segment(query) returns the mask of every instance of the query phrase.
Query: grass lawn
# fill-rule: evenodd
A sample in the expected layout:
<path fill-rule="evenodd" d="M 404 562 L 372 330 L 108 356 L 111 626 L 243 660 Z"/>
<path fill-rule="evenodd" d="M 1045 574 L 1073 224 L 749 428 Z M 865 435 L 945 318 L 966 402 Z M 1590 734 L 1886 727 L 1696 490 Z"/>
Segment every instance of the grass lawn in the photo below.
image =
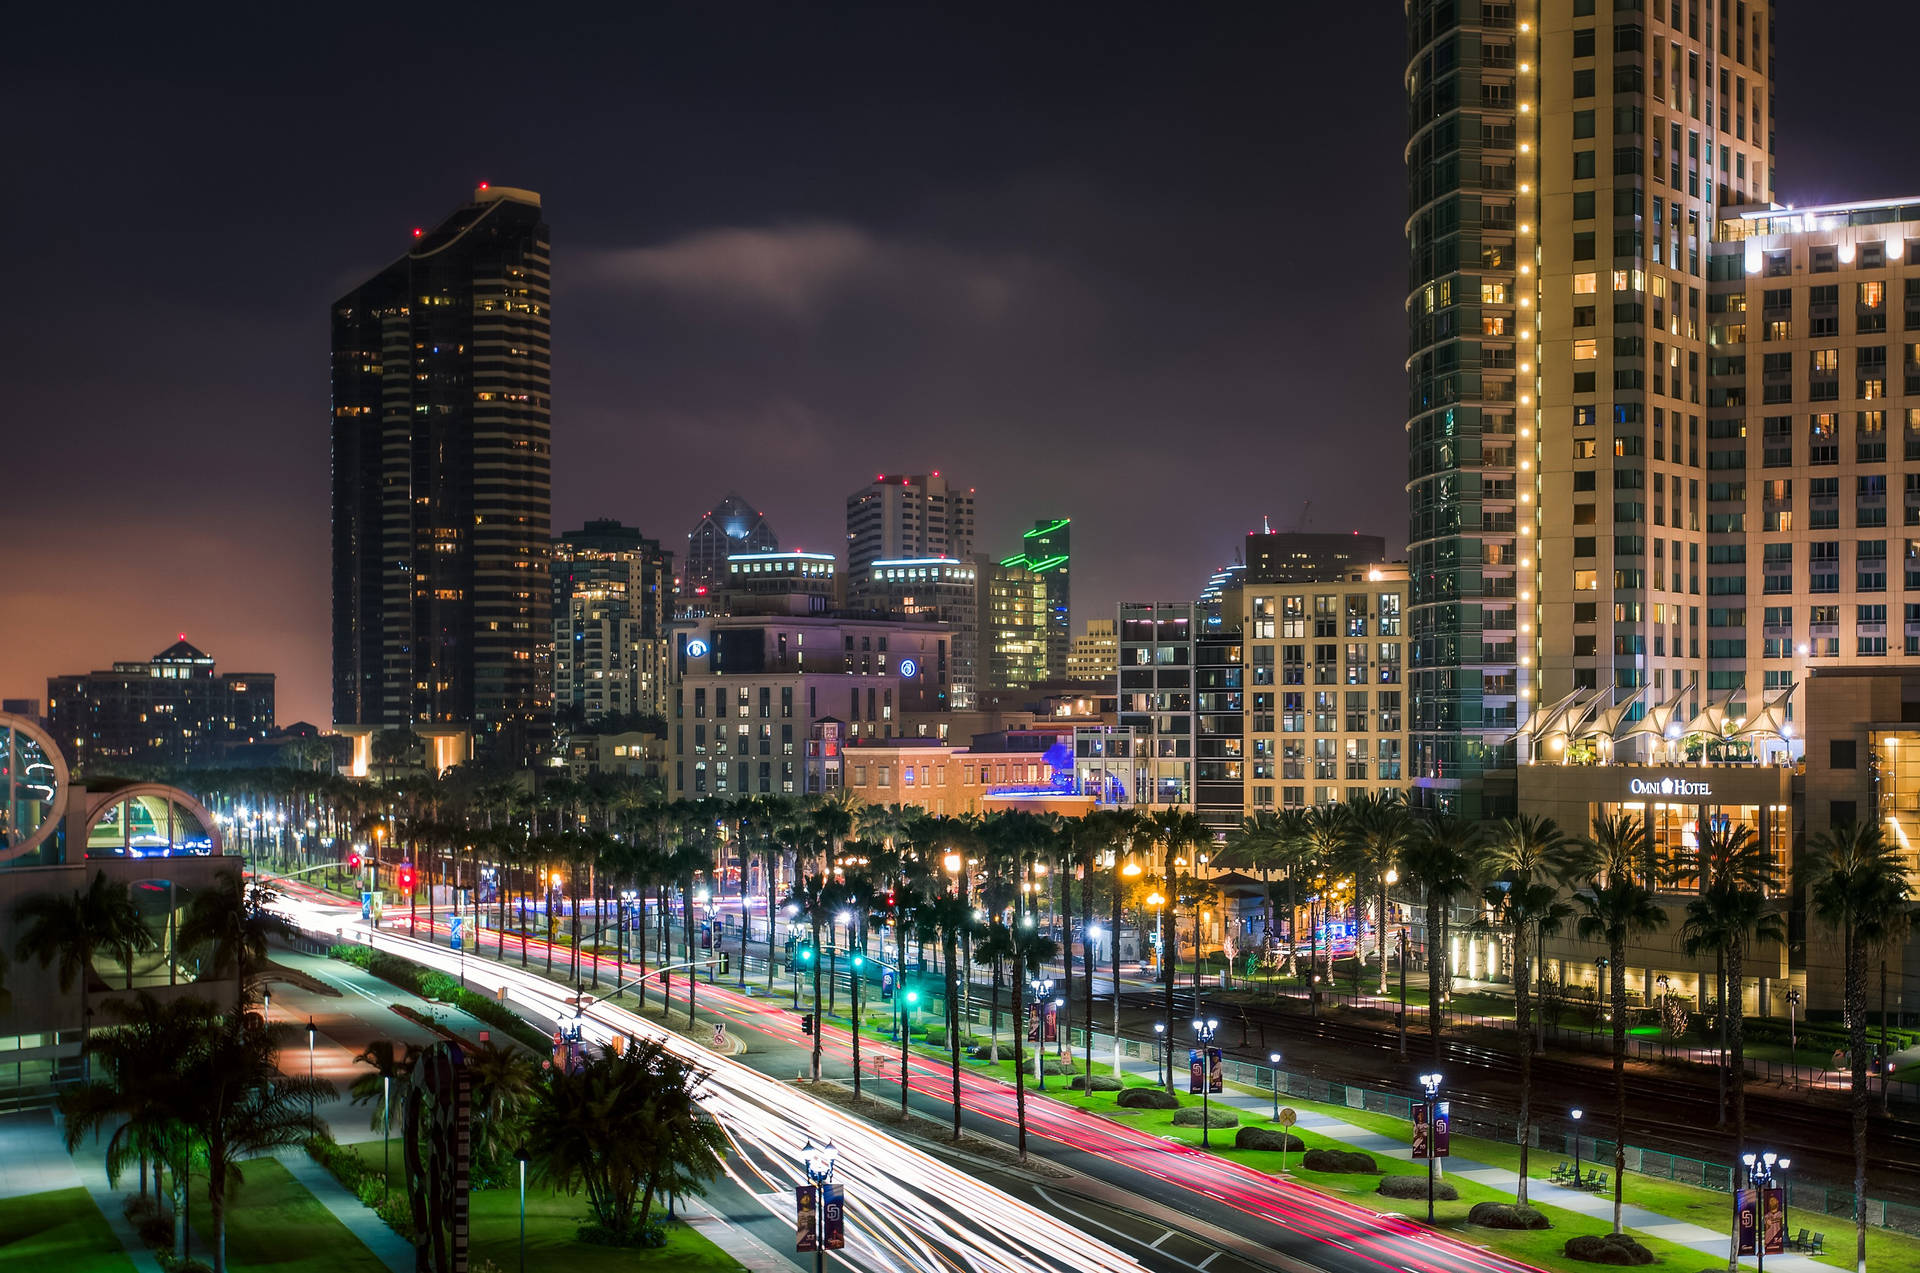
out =
<path fill-rule="evenodd" d="M 575 1240 L 576 1229 L 588 1218 L 585 1196 L 568 1197 L 529 1179 L 527 1194 L 527 1268 L 557 1273 L 609 1273 L 653 1269 L 708 1273 L 739 1273 L 742 1266 L 699 1232 L 679 1222 L 669 1226 L 667 1246 L 656 1250 L 636 1250 L 589 1245 Z M 470 1195 L 470 1267 L 478 1269 L 484 1259 L 503 1271 L 519 1268 L 519 1193 L 516 1187 L 472 1191 Z M 380 1146 L 373 1144 L 350 1147 L 378 1172 Z M 405 1189 L 404 1169 L 397 1161 L 390 1174 L 396 1191 Z M 663 1201 L 656 1206 L 655 1216 L 665 1217 Z"/>
<path fill-rule="evenodd" d="M 240 1270 L 272 1270 L 276 1273 L 387 1273 L 384 1265 L 300 1183 L 277 1160 L 262 1157 L 242 1164 L 246 1183 L 229 1194 L 226 1220 L 229 1267 Z M 214 1237 L 203 1176 L 195 1176 L 191 1212 L 194 1256 L 210 1263 Z"/>
<path fill-rule="evenodd" d="M 85 1189 L 73 1188 L 0 1200 L 0 1267 L 14 1273 L 131 1273 L 133 1264 Z"/>

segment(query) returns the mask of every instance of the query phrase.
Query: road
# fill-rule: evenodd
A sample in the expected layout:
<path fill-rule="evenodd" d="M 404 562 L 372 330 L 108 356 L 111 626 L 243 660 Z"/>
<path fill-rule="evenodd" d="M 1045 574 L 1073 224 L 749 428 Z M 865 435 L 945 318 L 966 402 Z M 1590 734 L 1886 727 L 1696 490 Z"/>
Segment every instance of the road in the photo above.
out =
<path fill-rule="evenodd" d="M 769 1001 L 724 986 L 702 985 L 699 1000 L 754 1037 L 747 1055 L 757 1069 L 715 1055 L 625 1010 L 597 1003 L 584 1013 L 590 1032 L 663 1037 L 714 1073 L 709 1105 L 736 1136 L 757 1178 L 740 1183 L 789 1215 L 798 1150 L 807 1135 L 833 1135 L 848 1173 L 863 1259 L 873 1268 L 1143 1268 L 1231 1273 L 1234 1266 L 1343 1273 L 1411 1270 L 1420 1273 L 1510 1273 L 1527 1267 L 1392 1215 L 1385 1215 L 1044 1099 L 1028 1099 L 1028 1124 L 1036 1153 L 1082 1172 L 1091 1182 L 1076 1191 L 1044 1184 L 1030 1187 L 1031 1203 L 945 1166 L 929 1155 L 769 1076 L 798 1072 L 809 1046 L 795 1016 Z M 300 904 L 306 924 L 324 932 L 342 931 L 450 972 L 460 957 L 442 946 L 364 929 L 354 913 Z M 968 1129 L 1008 1141 L 1015 1116 L 1013 1091 L 997 1080 L 962 1071 L 963 1103 Z M 487 961 L 487 979 L 507 985 L 513 1006 L 543 1015 L 563 1010 L 564 989 L 516 967 Z M 950 1072 L 937 1062 L 914 1058 L 908 1068 L 914 1107 L 937 1116 L 949 1111 Z M 823 1037 L 827 1062 L 842 1073 L 851 1069 L 850 1038 L 831 1026 Z M 869 1080 L 878 1095 L 898 1096 L 898 1053 L 885 1062 L 892 1078 Z M 1070 1227 L 1033 1202 L 1074 1218 Z"/>

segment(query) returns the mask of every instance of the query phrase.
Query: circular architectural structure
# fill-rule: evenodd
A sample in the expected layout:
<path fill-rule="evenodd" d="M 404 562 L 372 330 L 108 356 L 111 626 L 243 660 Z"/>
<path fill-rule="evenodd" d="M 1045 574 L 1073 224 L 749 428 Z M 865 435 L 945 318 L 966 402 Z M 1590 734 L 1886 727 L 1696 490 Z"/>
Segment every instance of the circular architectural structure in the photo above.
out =
<path fill-rule="evenodd" d="M 81 792 L 87 808 L 81 844 L 68 843 L 69 860 L 77 859 L 81 851 L 88 858 L 123 857 L 133 858 L 219 855 L 222 849 L 217 822 L 213 814 L 186 792 L 159 783 L 134 783 L 107 790 Z"/>
<path fill-rule="evenodd" d="M 0 712 L 0 801 L 0 863 L 13 861 L 40 850 L 59 830 L 70 796 L 68 768 L 60 749 L 33 719 Z"/>

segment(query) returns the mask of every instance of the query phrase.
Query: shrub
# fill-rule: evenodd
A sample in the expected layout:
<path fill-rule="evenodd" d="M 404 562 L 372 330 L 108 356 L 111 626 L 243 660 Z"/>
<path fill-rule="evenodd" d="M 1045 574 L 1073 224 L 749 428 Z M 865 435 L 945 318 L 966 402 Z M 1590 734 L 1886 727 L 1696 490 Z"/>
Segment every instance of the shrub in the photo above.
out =
<path fill-rule="evenodd" d="M 142 1243 L 151 1249 L 167 1249 L 171 1247 L 174 1239 L 174 1225 L 171 1217 L 151 1212 L 140 1217 L 136 1222 L 137 1233 Z"/>
<path fill-rule="evenodd" d="M 1178 1109 L 1181 1105 L 1173 1094 L 1157 1087 L 1130 1087 L 1120 1092 L 1116 1100 L 1118 1107 L 1133 1109 L 1164 1110 Z"/>
<path fill-rule="evenodd" d="M 1372 1155 L 1363 1152 L 1335 1149 L 1312 1149 L 1306 1151 L 1302 1159 L 1302 1166 L 1308 1170 L 1344 1174 L 1368 1173 L 1378 1170 L 1376 1162 Z"/>
<path fill-rule="evenodd" d="M 1067 1086 L 1071 1090 L 1090 1090 L 1094 1092 L 1110 1092 L 1123 1090 L 1123 1081 L 1112 1076 L 1095 1074 L 1091 1076 L 1075 1075 L 1069 1081 Z"/>
<path fill-rule="evenodd" d="M 182 1259 L 170 1251 L 156 1251 L 153 1255 L 165 1273 L 212 1273 L 211 1265 L 196 1258 Z"/>
<path fill-rule="evenodd" d="M 462 988 L 456 978 L 437 971 L 425 970 L 405 959 L 360 945 L 340 944 L 329 948 L 330 956 L 362 968 L 377 977 L 421 997 L 447 1003 L 486 1023 L 536 1051 L 545 1052 L 551 1044 L 548 1036 L 531 1026 L 493 997 Z"/>
<path fill-rule="evenodd" d="M 1515 1230 L 1539 1230 L 1551 1227 L 1547 1217 L 1532 1207 L 1498 1202 L 1482 1202 L 1472 1207 L 1468 1218 L 1470 1223 L 1486 1227 Z"/>
<path fill-rule="evenodd" d="M 1428 1195 L 1428 1178 L 1424 1176 L 1400 1175 L 1388 1175 L 1383 1177 L 1376 1191 L 1384 1196 L 1400 1199 L 1425 1199 Z M 1435 1179 L 1432 1186 L 1434 1199 L 1451 1201 L 1458 1200 L 1458 1190 L 1452 1183 Z"/>
<path fill-rule="evenodd" d="M 1302 1152 L 1306 1148 L 1300 1138 L 1291 1133 L 1260 1126 L 1244 1126 L 1236 1133 L 1235 1147 L 1241 1149 L 1295 1152 Z"/>
<path fill-rule="evenodd" d="M 1654 1262 L 1653 1253 L 1630 1236 L 1623 1234 L 1579 1235 L 1569 1239 L 1565 1245 L 1565 1255 L 1570 1258 L 1587 1262 L 1615 1265 L 1644 1265 Z"/>
<path fill-rule="evenodd" d="M 1075 1067 L 1071 1057 L 1063 1061 L 1050 1057 L 1043 1060 L 1043 1073 L 1049 1077 L 1064 1077 L 1075 1073 Z"/>
<path fill-rule="evenodd" d="M 667 1239 L 665 1225 L 657 1222 L 652 1222 L 624 1233 L 593 1222 L 576 1229 L 577 1240 L 594 1245 L 635 1249 L 657 1249 L 665 1246 Z"/>
<path fill-rule="evenodd" d="M 1239 1123 L 1238 1113 L 1230 1108 L 1190 1106 L 1176 1110 L 1172 1119 L 1172 1125 L 1182 1127 L 1194 1127 L 1205 1126 L 1211 1128 L 1237 1127 Z"/>

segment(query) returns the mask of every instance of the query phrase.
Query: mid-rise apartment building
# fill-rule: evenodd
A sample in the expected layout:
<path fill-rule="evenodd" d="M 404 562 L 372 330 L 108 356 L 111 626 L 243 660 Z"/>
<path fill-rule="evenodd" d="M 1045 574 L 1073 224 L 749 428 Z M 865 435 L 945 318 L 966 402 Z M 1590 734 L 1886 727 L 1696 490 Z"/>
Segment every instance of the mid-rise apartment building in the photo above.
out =
<path fill-rule="evenodd" d="M 1245 807 L 1248 813 L 1345 801 L 1373 791 L 1405 789 L 1408 583 L 1406 567 L 1395 564 L 1356 568 L 1337 578 L 1310 583 L 1248 584 L 1241 595 L 1241 631 L 1246 650 Z"/>
<path fill-rule="evenodd" d="M 1118 642 L 1114 619 L 1096 619 L 1088 621 L 1082 633 L 1074 637 L 1068 657 L 1066 677 L 1069 681 L 1111 684 L 1117 672 L 1118 660 Z"/>
<path fill-rule="evenodd" d="M 898 617 L 937 621 L 945 625 L 949 638 L 948 706 L 953 711 L 973 711 L 979 691 L 982 620 L 992 613 L 982 614 L 980 574 L 990 567 L 976 559 L 934 558 L 883 559 L 871 563 L 855 599 L 858 606 Z"/>
<path fill-rule="evenodd" d="M 117 661 L 111 669 L 47 679 L 47 729 L 75 771 L 87 776 L 114 773 L 117 765 L 135 771 L 156 766 L 180 766 L 217 761 L 226 747 L 264 740 L 275 728 L 275 676 L 265 673 L 218 673 L 213 659 L 182 638 L 148 660 Z"/>
<path fill-rule="evenodd" d="M 553 691 L 556 716 L 573 726 L 624 715 L 664 716 L 667 705 L 666 632 L 673 613 L 674 579 L 671 555 L 636 529 L 604 518 L 558 536 L 552 550 Z"/>
<path fill-rule="evenodd" d="M 857 589 L 871 564 L 877 560 L 940 557 L 968 558 L 973 552 L 975 517 L 974 490 L 956 485 L 937 471 L 919 475 L 881 475 L 846 497 L 847 566 L 850 583 Z"/>
<path fill-rule="evenodd" d="M 1206 615 L 1195 602 L 1157 603 L 1123 603 L 1119 608 L 1118 728 L 1128 741 L 1136 780 L 1128 797 L 1135 807 L 1193 807 L 1195 640 Z"/>

